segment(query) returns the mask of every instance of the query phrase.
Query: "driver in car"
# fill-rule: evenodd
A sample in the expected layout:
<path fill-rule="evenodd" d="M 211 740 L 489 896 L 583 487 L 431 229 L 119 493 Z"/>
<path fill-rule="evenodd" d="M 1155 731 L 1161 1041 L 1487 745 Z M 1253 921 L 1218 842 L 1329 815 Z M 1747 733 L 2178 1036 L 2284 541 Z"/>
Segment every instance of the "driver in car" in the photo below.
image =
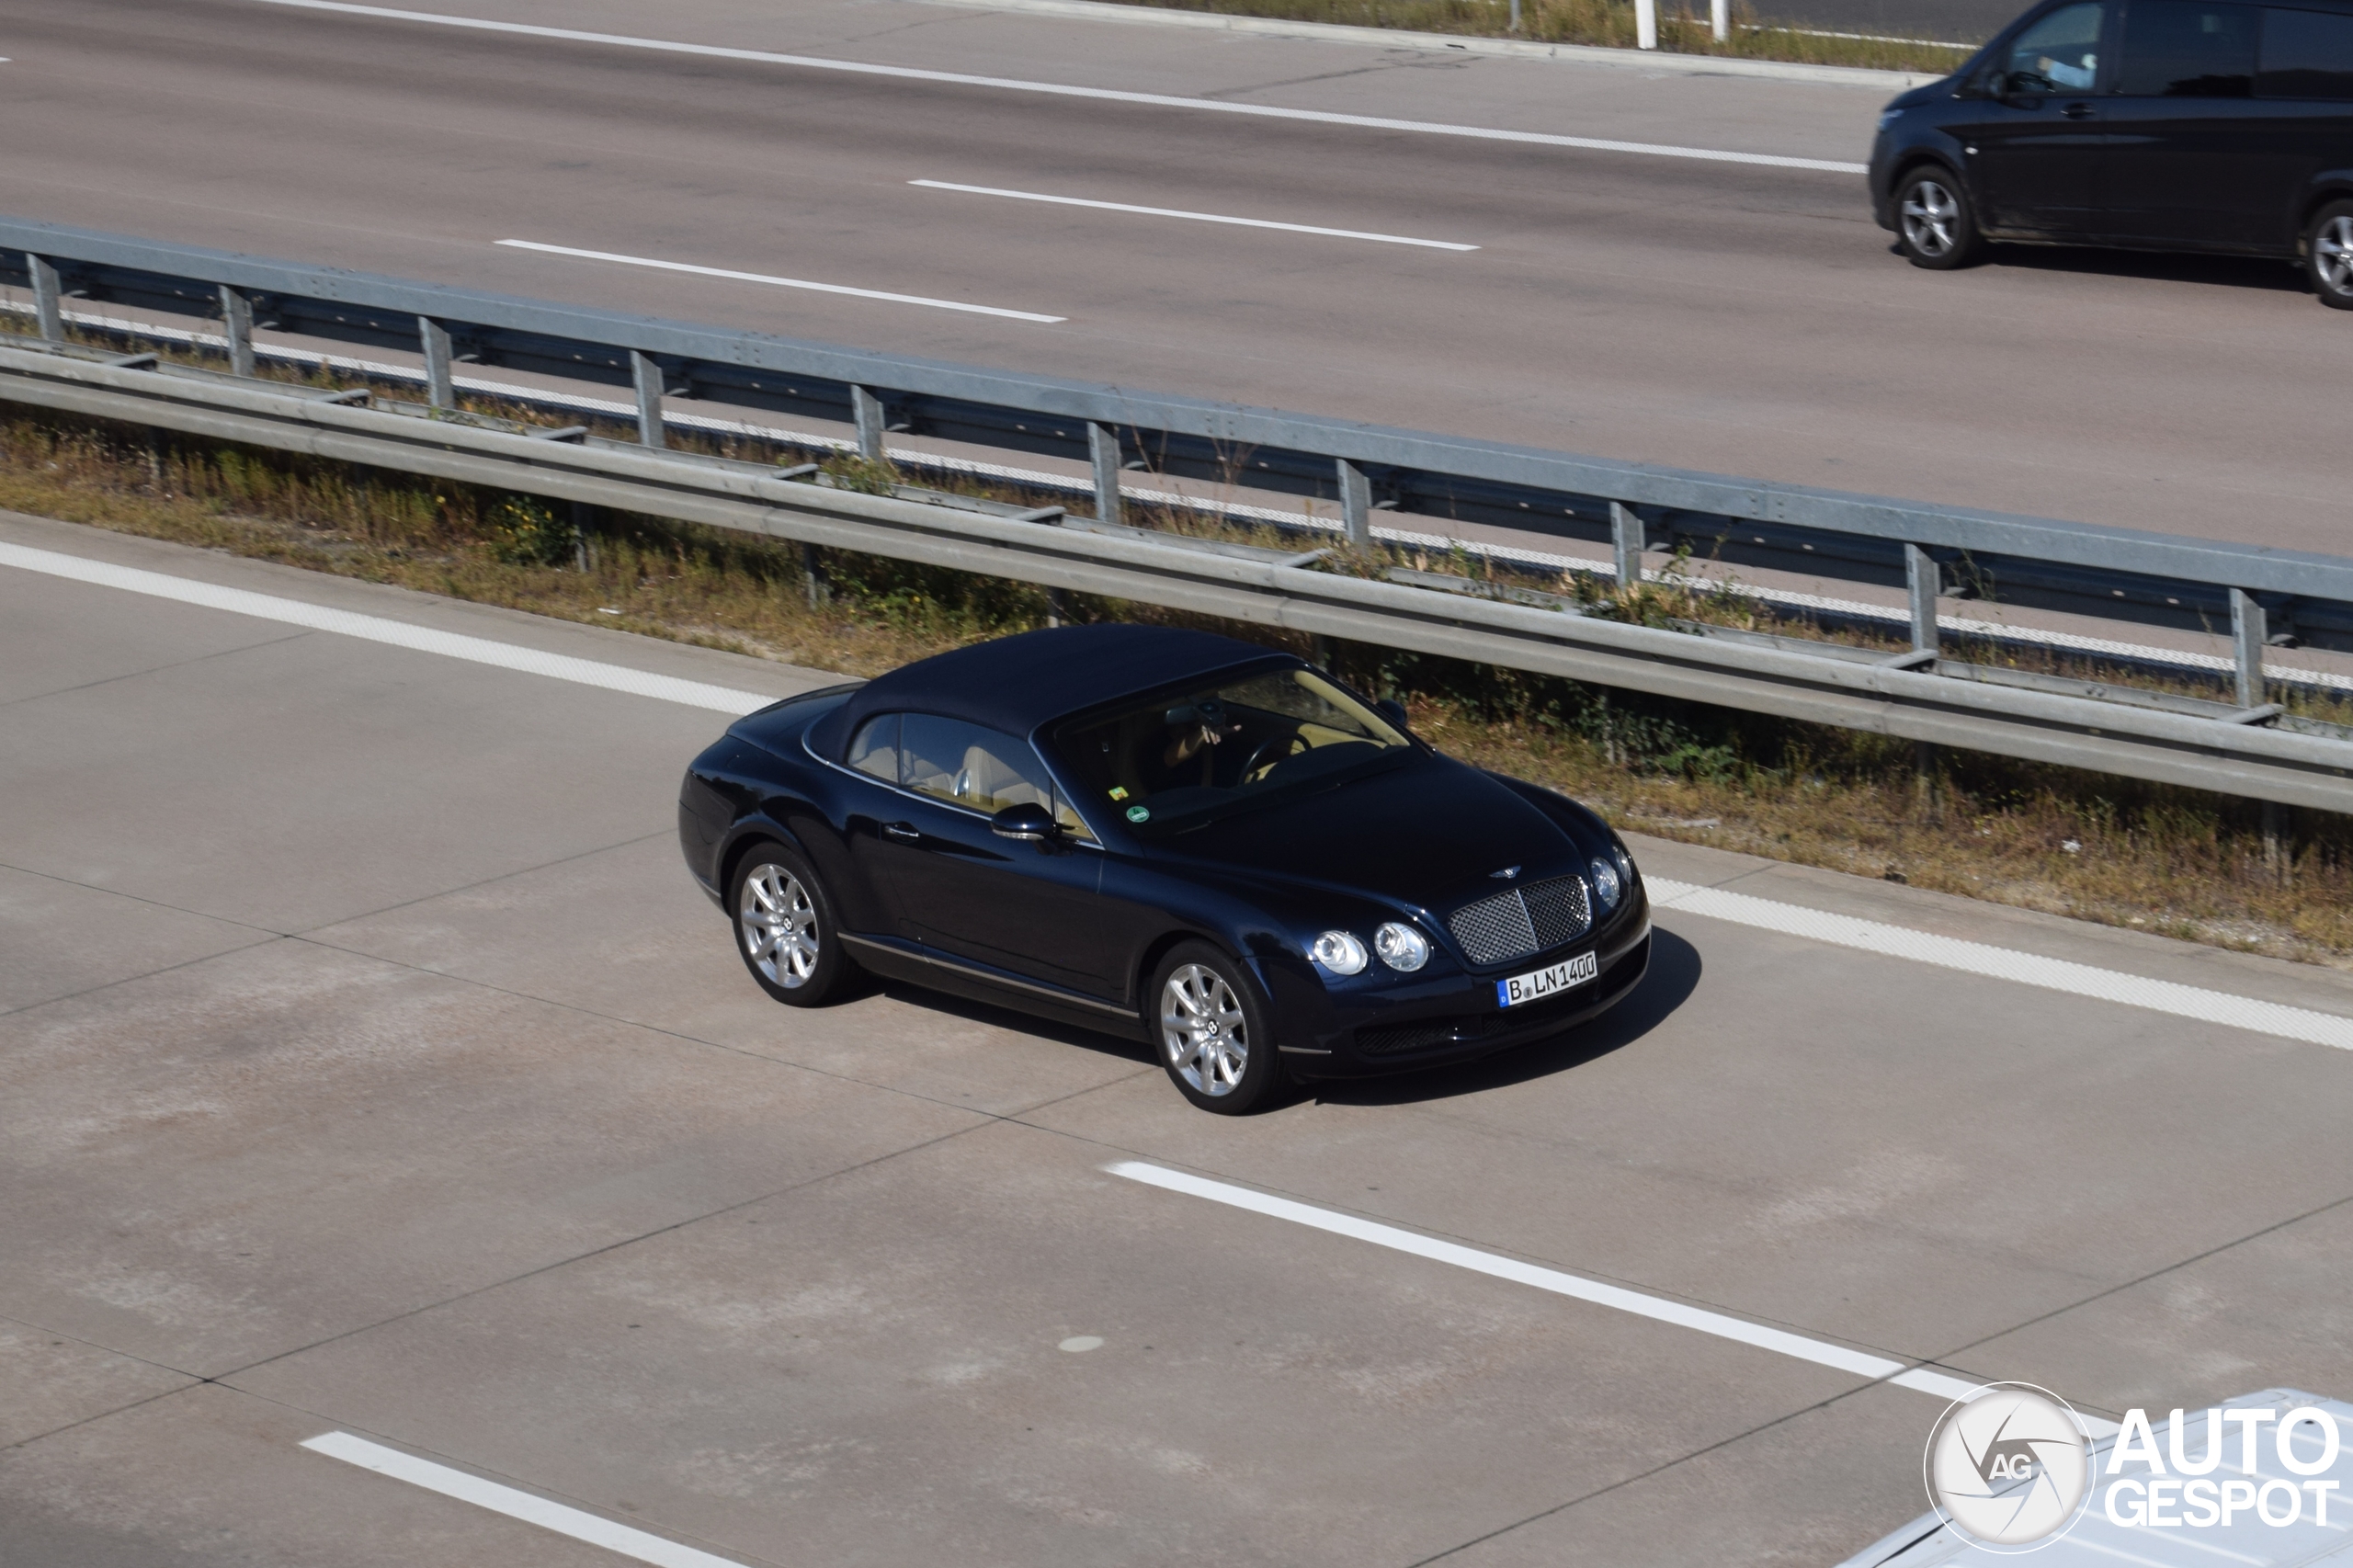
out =
<path fill-rule="evenodd" d="M 1241 733 L 1241 724 L 1229 722 L 1222 702 L 1207 700 L 1170 710 L 1166 716 L 1169 737 L 1163 754 L 1164 766 L 1173 768 L 1203 753 L 1204 748 L 1220 744 L 1226 736 Z"/>
<path fill-rule="evenodd" d="M 2087 54 L 2081 57 L 2082 63 L 2073 65 L 2048 56 L 2039 57 L 2035 63 L 2035 72 L 2058 86 L 2086 91 L 2090 88 L 2097 75 L 2096 56 Z"/>

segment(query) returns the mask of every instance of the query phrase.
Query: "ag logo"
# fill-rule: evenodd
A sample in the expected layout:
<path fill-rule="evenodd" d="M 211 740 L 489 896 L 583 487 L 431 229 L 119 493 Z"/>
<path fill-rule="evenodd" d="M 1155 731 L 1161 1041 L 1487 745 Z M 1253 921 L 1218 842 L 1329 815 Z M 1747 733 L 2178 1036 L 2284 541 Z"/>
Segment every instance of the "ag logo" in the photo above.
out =
<path fill-rule="evenodd" d="M 1980 1548 L 1999 1551 L 2029 1551 L 2057 1539 L 2080 1517 L 2090 1499 L 2093 1479 L 2089 1433 L 2070 1406 L 2048 1391 L 2023 1383 L 1995 1383 L 1949 1406 L 1932 1432 L 1924 1459 L 1925 1480 L 1932 1506 L 1949 1528 Z"/>

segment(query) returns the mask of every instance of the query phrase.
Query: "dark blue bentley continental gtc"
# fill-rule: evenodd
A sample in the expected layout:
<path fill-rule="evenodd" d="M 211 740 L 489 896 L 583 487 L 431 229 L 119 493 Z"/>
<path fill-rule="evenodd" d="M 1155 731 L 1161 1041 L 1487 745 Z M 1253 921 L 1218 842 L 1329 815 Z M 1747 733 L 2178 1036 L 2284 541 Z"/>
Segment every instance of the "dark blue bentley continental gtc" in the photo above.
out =
<path fill-rule="evenodd" d="M 812 1007 L 836 996 L 862 971 L 1147 1041 L 1194 1105 L 1235 1114 L 1265 1102 L 1284 1080 L 1390 1072 L 1475 1056 L 1539 1039 L 1590 1017 L 1623 998 L 1643 976 L 1651 951 L 1647 900 L 1627 849 L 1597 815 L 1562 796 L 1447 758 L 1407 733 L 1401 707 L 1369 701 L 1300 659 L 1203 632 L 1100 624 L 1032 632 L 928 658 L 873 680 L 786 699 L 739 721 L 687 771 L 678 824 L 688 866 L 733 921 L 738 949 L 756 980 L 779 1002 Z"/>

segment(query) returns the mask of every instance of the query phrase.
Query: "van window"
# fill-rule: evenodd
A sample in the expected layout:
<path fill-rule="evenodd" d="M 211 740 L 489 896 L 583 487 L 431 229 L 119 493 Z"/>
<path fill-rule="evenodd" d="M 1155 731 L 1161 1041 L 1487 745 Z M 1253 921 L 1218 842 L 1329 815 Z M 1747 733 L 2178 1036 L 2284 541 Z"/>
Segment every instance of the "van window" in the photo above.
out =
<path fill-rule="evenodd" d="M 2353 15 L 2268 8 L 2264 13 L 2262 45 L 2256 90 L 2258 97 L 2353 101 Z"/>
<path fill-rule="evenodd" d="M 2256 12 L 2253 7 L 2208 0 L 2130 0 L 2117 91 L 2129 96 L 2194 97 L 2245 97 L 2253 94 Z"/>
<path fill-rule="evenodd" d="M 2028 28 L 2010 45 L 2006 64 L 1995 83 L 1995 91 L 2003 96 L 2089 92 L 2096 84 L 2106 6 L 2098 4 L 2077 4 L 2052 12 Z"/>

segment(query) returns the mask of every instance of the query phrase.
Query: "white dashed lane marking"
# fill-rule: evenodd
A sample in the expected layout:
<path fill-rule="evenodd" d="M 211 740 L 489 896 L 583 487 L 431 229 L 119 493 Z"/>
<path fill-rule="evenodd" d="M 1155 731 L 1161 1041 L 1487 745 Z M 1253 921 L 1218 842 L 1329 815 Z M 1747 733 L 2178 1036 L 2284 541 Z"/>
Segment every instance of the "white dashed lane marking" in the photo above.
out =
<path fill-rule="evenodd" d="M 599 1516 L 335 1430 L 303 1441 L 303 1449 L 542 1528 L 659 1568 L 745 1568 L 744 1564 Z"/>

